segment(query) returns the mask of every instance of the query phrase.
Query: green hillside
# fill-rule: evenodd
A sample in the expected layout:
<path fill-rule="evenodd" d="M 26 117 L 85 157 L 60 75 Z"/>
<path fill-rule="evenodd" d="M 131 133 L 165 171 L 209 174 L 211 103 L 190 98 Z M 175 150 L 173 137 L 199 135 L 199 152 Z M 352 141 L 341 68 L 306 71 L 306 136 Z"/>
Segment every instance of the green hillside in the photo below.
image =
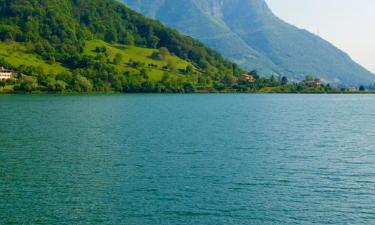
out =
<path fill-rule="evenodd" d="M 158 53 L 160 50 L 119 44 L 112 44 L 99 40 L 91 40 L 86 42 L 85 47 L 82 52 L 83 56 L 91 57 L 101 62 L 110 64 L 118 73 L 129 75 L 130 78 L 138 79 L 140 74 L 147 80 L 155 84 L 160 83 L 166 76 L 170 79 L 174 79 L 184 83 L 194 80 L 199 76 L 203 76 L 201 72 L 191 63 L 176 56 L 170 54 L 165 57 L 165 59 L 153 58 L 153 54 Z M 44 74 L 47 80 L 55 79 L 62 76 L 73 76 L 73 72 L 70 68 L 58 63 L 46 60 L 30 52 L 27 45 L 15 42 L 8 42 L 6 43 L 0 43 L 0 58 L 1 64 L 14 69 L 28 73 L 27 70 L 35 71 L 30 74 L 40 77 L 40 74 Z M 0 92 L 5 91 L 14 90 L 8 84 L 6 88 L 0 88 Z M 97 52 L 98 49 L 105 49 L 105 52 Z M 98 91 L 111 91 L 110 88 L 106 90 L 95 90 Z M 187 68 L 191 68 L 191 72 L 186 72 Z M 186 91 L 181 89 L 180 91 Z"/>
<path fill-rule="evenodd" d="M 0 64 L 20 71 L 24 74 L 15 80 L 0 81 L 0 93 L 9 93 L 17 91 L 42 92 L 86 92 L 90 91 L 103 92 L 121 91 L 136 92 L 171 92 L 224 91 L 271 93 L 337 93 L 350 92 L 349 90 L 332 88 L 329 84 L 313 87 L 306 86 L 302 83 L 288 83 L 286 76 L 281 80 L 276 80 L 274 76 L 269 79 L 264 77 L 259 77 L 256 73 L 252 74 L 256 79 L 252 82 L 232 80 L 232 85 L 230 89 L 225 89 L 225 86 L 218 86 L 193 64 L 172 54 L 171 53 L 160 59 L 160 50 L 119 44 L 112 44 L 99 40 L 90 40 L 85 42 L 85 47 L 82 52 L 82 56 L 95 59 L 98 73 L 94 70 L 72 70 L 64 65 L 44 59 L 37 55 L 30 53 L 30 45 L 14 42 L 0 43 Z M 102 64 L 109 66 L 113 71 L 107 71 L 100 68 Z M 85 73 L 85 77 L 80 75 Z M 108 82 L 99 82 L 104 80 Z"/>
<path fill-rule="evenodd" d="M 148 19 L 113 0 L 63 0 L 59 1 L 51 0 L 40 1 L 36 0 L 0 0 L 0 63 L 7 68 L 15 70 L 20 74 L 18 79 L 0 83 L 2 90 L 27 91 L 108 91 L 141 92 L 175 92 L 212 91 L 232 88 L 235 80 L 242 72 L 236 65 L 226 60 L 216 52 L 191 38 L 181 35 L 177 31 L 167 28 L 157 21 Z"/>

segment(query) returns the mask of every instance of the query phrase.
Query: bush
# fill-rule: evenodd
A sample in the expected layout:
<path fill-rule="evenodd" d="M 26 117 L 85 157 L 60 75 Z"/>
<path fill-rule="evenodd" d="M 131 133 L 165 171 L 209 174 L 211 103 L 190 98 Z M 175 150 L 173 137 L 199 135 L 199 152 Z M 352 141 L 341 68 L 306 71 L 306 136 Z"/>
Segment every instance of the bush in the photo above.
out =
<path fill-rule="evenodd" d="M 169 50 L 165 47 L 161 47 L 159 50 L 160 59 L 162 60 L 166 60 L 167 58 L 170 54 Z"/>
<path fill-rule="evenodd" d="M 93 88 L 92 82 L 85 77 L 80 75 L 77 75 L 74 79 L 74 90 L 78 92 L 88 92 L 92 90 Z"/>
<path fill-rule="evenodd" d="M 38 86 L 37 78 L 30 76 L 23 76 L 21 80 L 20 89 L 26 92 L 30 92 L 35 91 L 37 90 Z"/>

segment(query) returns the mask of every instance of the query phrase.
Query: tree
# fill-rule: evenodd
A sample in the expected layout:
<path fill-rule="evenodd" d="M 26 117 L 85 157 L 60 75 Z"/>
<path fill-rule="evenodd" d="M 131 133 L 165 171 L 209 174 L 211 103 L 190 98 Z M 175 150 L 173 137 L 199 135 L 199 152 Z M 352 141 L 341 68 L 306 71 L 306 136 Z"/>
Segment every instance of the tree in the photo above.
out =
<path fill-rule="evenodd" d="M 18 34 L 19 35 L 21 33 L 18 27 L 14 26 L 6 25 L 1 24 L 0 27 L 0 40 L 4 41 L 11 40 L 15 40 Z"/>
<path fill-rule="evenodd" d="M 160 40 L 157 36 L 153 35 L 152 34 L 149 38 L 149 47 L 154 48 L 156 48 Z"/>
<path fill-rule="evenodd" d="M 219 82 L 216 82 L 216 80 L 213 84 L 214 89 L 216 89 L 218 91 L 224 91 L 225 89 L 225 85 L 223 83 Z"/>
<path fill-rule="evenodd" d="M 47 78 L 46 82 L 47 90 L 50 91 L 55 91 L 56 89 L 56 80 L 54 78 L 50 77 L 48 78 Z"/>
<path fill-rule="evenodd" d="M 167 63 L 167 68 L 168 68 L 170 72 L 176 73 L 177 72 L 177 68 L 175 62 L 171 59 L 169 59 Z"/>
<path fill-rule="evenodd" d="M 55 84 L 55 91 L 61 92 L 65 91 L 67 85 L 64 81 L 60 80 L 57 80 Z"/>
<path fill-rule="evenodd" d="M 56 61 L 54 56 L 50 56 L 49 60 L 48 58 L 48 63 L 52 65 L 53 63 L 54 65 Z"/>
<path fill-rule="evenodd" d="M 362 84 L 359 88 L 359 91 L 365 91 L 365 88 Z"/>
<path fill-rule="evenodd" d="M 308 75 L 305 77 L 305 81 L 313 81 L 314 79 L 312 75 Z"/>
<path fill-rule="evenodd" d="M 160 49 L 159 47 L 159 52 L 161 60 L 166 60 L 167 58 L 170 54 L 169 50 L 165 47 L 161 47 Z"/>
<path fill-rule="evenodd" d="M 226 86 L 231 88 L 235 83 L 236 82 L 236 78 L 234 76 L 227 74 L 223 77 L 222 81 Z"/>
<path fill-rule="evenodd" d="M 192 74 L 193 72 L 193 67 L 189 64 L 187 67 L 186 65 L 185 74 Z"/>
<path fill-rule="evenodd" d="M 92 82 L 85 77 L 81 76 L 82 75 L 77 75 L 74 80 L 74 90 L 78 92 L 87 92 L 91 91 L 93 87 Z"/>
<path fill-rule="evenodd" d="M 281 84 L 284 85 L 288 84 L 288 78 L 285 76 L 283 76 L 281 80 Z"/>
<path fill-rule="evenodd" d="M 38 87 L 38 83 L 36 78 L 31 76 L 23 76 L 22 78 L 20 88 L 21 86 L 21 90 L 23 90 L 27 92 L 31 92 L 36 90 Z"/>
<path fill-rule="evenodd" d="M 170 74 L 168 72 L 164 72 L 164 73 L 161 80 L 162 83 L 166 83 L 170 78 Z"/>
<path fill-rule="evenodd" d="M 104 46 L 96 46 L 95 51 L 97 53 L 106 53 L 107 52 L 107 48 Z"/>
<path fill-rule="evenodd" d="M 60 80 L 65 82 L 66 83 L 71 83 L 73 78 L 73 75 L 69 72 L 62 72 L 56 75 L 56 80 Z"/>
<path fill-rule="evenodd" d="M 161 56 L 159 52 L 160 51 L 156 51 L 152 52 L 152 53 L 149 57 L 155 60 L 161 60 Z"/>
<path fill-rule="evenodd" d="M 124 38 L 124 44 L 129 45 L 134 45 L 135 42 L 134 37 L 132 34 L 128 33 L 127 32 Z"/>
<path fill-rule="evenodd" d="M 329 83 L 324 86 L 323 84 L 324 90 L 325 92 L 329 92 L 333 90 L 333 89 Z"/>
<path fill-rule="evenodd" d="M 148 79 L 149 78 L 149 74 L 148 76 L 146 69 L 142 68 L 140 71 L 140 74 L 143 78 Z"/>
<path fill-rule="evenodd" d="M 186 93 L 192 93 L 196 90 L 195 89 L 194 85 L 190 82 L 185 82 L 183 86 L 185 94 Z"/>
<path fill-rule="evenodd" d="M 121 54 L 117 53 L 114 58 L 113 60 L 113 64 L 118 65 L 120 65 L 123 59 L 123 56 Z"/>
<path fill-rule="evenodd" d="M 279 82 L 274 75 L 272 75 L 269 81 L 269 86 L 274 87 L 278 86 L 281 84 Z"/>
<path fill-rule="evenodd" d="M 253 70 L 249 72 L 248 71 L 248 75 L 250 75 L 254 77 L 255 79 L 259 79 L 260 76 L 259 75 L 257 71 L 258 70 Z"/>

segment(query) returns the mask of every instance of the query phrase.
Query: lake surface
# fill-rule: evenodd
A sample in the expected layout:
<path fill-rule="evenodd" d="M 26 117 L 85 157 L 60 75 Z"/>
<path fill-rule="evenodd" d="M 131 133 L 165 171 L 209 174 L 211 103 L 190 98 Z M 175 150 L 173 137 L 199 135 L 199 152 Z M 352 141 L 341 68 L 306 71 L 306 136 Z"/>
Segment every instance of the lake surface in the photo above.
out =
<path fill-rule="evenodd" d="M 220 95 L 140 95 L 64 96 L 52 95 L 22 96 L 0 96 L 0 224 L 226 224 L 375 224 L 375 95 Z"/>

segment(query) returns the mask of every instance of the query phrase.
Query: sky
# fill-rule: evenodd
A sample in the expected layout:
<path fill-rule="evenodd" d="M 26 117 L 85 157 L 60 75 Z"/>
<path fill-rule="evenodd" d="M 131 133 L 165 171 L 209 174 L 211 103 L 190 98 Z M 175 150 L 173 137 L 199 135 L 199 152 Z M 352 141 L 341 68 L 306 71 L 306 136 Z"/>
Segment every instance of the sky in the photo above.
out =
<path fill-rule="evenodd" d="M 318 35 L 327 40 L 347 53 L 356 61 L 375 74 L 375 0 L 266 0 L 272 11 L 283 20 L 297 26 L 297 27 L 306 29 L 313 33 Z"/>

